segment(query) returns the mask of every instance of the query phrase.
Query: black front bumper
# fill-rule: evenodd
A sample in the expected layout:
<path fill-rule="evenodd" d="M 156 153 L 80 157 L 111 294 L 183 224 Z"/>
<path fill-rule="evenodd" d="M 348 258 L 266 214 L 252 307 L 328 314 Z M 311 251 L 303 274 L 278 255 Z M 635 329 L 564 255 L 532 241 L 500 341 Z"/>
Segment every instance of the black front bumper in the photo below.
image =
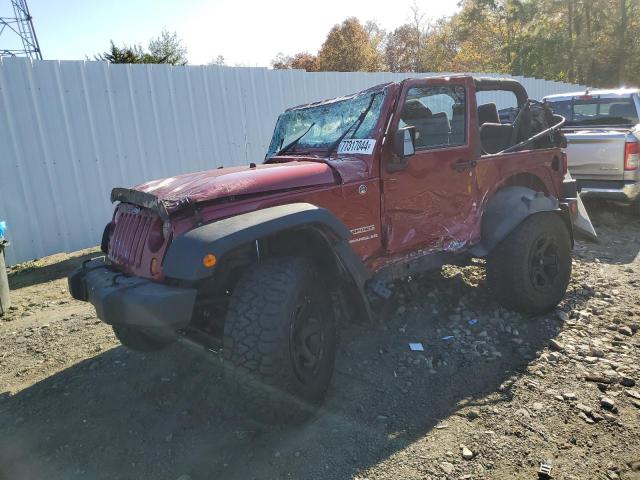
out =
<path fill-rule="evenodd" d="M 112 269 L 103 258 L 97 258 L 85 263 L 82 267 L 71 274 L 68 279 L 69 289 L 73 298 L 91 303 L 95 307 L 98 318 L 110 325 L 123 325 L 139 328 L 150 329 L 157 328 L 176 331 L 186 327 L 190 323 L 197 292 L 194 288 L 177 287 L 155 283 L 139 277 L 130 277 Z"/>

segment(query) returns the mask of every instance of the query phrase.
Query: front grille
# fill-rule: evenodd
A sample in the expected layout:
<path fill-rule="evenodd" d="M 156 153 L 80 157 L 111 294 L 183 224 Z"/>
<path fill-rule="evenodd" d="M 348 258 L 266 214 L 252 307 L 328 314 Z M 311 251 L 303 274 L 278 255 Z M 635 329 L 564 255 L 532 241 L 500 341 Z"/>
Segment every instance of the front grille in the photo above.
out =
<path fill-rule="evenodd" d="M 157 215 L 147 209 L 121 204 L 118 208 L 114 230 L 110 237 L 109 250 L 109 258 L 117 264 L 128 267 L 137 268 L 141 266 L 143 255 L 149 234 Z"/>

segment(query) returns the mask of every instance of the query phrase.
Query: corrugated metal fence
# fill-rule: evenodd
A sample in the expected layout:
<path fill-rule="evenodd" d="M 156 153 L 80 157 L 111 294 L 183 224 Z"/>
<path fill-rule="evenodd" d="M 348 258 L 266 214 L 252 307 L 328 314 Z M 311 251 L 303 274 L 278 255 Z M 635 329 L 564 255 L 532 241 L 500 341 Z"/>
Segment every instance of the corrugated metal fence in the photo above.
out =
<path fill-rule="evenodd" d="M 400 80 L 411 75 L 387 73 L 307 73 L 303 71 L 276 71 L 264 68 L 238 68 L 213 66 L 119 65 L 89 61 L 30 61 L 26 59 L 5 58 L 0 61 L 0 218 L 8 221 L 8 237 L 13 245 L 6 251 L 9 265 L 62 251 L 72 251 L 99 243 L 103 227 L 111 218 L 110 191 L 113 186 L 130 186 L 149 180 L 187 172 L 259 161 L 264 157 L 278 114 L 287 107 L 350 93 L 381 83 Z M 524 84 L 532 98 L 584 88 L 576 85 L 516 77 Z M 483 96 L 483 101 L 496 101 L 502 106 L 508 106 L 508 95 Z"/>

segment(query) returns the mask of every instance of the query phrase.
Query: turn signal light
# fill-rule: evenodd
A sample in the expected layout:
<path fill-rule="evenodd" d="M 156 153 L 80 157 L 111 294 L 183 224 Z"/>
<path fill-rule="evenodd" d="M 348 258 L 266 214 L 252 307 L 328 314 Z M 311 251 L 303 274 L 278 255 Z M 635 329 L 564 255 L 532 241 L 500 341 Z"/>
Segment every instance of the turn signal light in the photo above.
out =
<path fill-rule="evenodd" d="M 210 253 L 206 255 L 203 258 L 202 262 L 205 268 L 211 268 L 215 266 L 217 262 L 217 257 L 213 254 Z"/>
<path fill-rule="evenodd" d="M 151 261 L 150 267 L 150 271 L 152 275 L 152 276 L 156 276 L 160 274 L 160 265 L 158 259 L 154 256 Z"/>

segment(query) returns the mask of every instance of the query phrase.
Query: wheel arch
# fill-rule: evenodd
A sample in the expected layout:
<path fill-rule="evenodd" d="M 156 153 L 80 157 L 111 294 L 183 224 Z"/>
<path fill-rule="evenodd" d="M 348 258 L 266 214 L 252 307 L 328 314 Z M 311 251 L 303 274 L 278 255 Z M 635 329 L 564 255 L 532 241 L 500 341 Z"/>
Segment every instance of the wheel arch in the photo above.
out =
<path fill-rule="evenodd" d="M 546 196 L 550 192 L 548 187 L 542 179 L 536 174 L 529 172 L 520 172 L 522 173 L 517 173 L 508 177 L 499 185 L 498 189 L 509 187 L 518 186 L 527 188 L 536 192 L 543 192 Z"/>
<path fill-rule="evenodd" d="M 573 237 L 570 219 L 567 223 L 566 214 L 562 209 L 558 199 L 540 190 L 536 190 L 522 185 L 508 185 L 498 189 L 492 197 L 488 200 L 482 216 L 481 225 L 481 241 L 470 249 L 471 254 L 480 257 L 485 257 L 521 223 L 530 216 L 542 212 L 555 212 L 560 215 L 568 229 L 573 242 Z M 531 181 L 531 177 L 520 176 L 520 180 L 527 178 Z"/>
<path fill-rule="evenodd" d="M 357 311 L 370 319 L 371 315 L 364 287 L 371 273 L 348 243 L 350 232 L 346 226 L 328 210 L 306 203 L 294 203 L 245 213 L 198 227 L 175 239 L 167 252 L 163 266 L 165 276 L 185 281 L 205 283 L 213 279 L 218 286 L 230 279 L 237 278 L 247 266 L 268 257 L 298 255 L 310 258 L 322 274 L 339 279 L 344 287 L 343 294 L 355 295 Z M 204 268 L 202 258 L 209 253 L 215 254 L 218 263 L 212 268 Z"/>

